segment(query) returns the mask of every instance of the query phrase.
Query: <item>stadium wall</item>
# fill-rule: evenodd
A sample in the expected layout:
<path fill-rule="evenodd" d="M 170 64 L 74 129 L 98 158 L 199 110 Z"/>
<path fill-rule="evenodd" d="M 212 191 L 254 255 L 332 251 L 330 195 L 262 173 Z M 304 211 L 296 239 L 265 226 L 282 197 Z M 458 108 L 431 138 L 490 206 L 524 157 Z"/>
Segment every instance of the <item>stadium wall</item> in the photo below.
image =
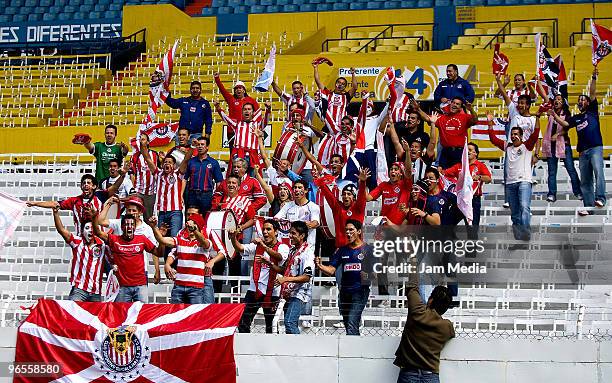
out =
<path fill-rule="evenodd" d="M 392 364 L 399 337 L 367 337 L 245 334 L 236 334 L 235 339 L 235 352 L 239 383 L 260 383 L 265 381 L 295 383 L 310 382 L 349 383 L 396 382 L 398 369 Z M 548 339 L 533 340 L 467 339 L 454 339 L 448 343 L 442 354 L 441 381 L 456 383 L 540 383 L 544 382 L 569 383 L 606 383 L 612 381 L 612 341 L 600 342 L 592 340 Z M 0 365 L 14 360 L 17 328 L 0 328 Z M 0 382 L 11 382 L 4 370 Z"/>

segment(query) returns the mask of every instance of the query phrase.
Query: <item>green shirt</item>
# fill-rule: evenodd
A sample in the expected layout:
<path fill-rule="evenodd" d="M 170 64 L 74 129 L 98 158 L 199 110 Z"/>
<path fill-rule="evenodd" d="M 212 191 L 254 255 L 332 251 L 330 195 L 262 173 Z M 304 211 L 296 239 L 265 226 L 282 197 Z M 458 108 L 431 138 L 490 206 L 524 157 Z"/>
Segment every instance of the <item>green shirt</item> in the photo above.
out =
<path fill-rule="evenodd" d="M 113 159 L 117 159 L 121 161 L 123 157 L 121 146 L 118 144 L 108 145 L 104 142 L 95 142 L 94 145 L 94 152 L 93 154 L 96 158 L 96 170 L 95 177 L 99 182 L 105 178 L 109 177 L 109 161 Z"/>

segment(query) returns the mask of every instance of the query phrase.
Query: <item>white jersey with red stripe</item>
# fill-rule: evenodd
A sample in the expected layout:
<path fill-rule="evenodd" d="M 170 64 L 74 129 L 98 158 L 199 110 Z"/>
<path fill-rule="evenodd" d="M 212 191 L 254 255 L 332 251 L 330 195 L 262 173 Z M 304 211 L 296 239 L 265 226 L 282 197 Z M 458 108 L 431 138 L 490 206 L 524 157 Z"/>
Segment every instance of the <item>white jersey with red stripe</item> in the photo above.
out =
<path fill-rule="evenodd" d="M 516 106 L 518 103 L 518 98 L 522 95 L 530 95 L 528 88 L 522 89 L 524 90 L 510 89 L 506 90 L 506 93 L 511 100 Z M 503 99 L 502 94 L 498 97 Z"/>
<path fill-rule="evenodd" d="M 134 182 L 134 188 L 135 192 L 145 195 L 152 195 L 156 193 L 156 178 L 155 173 L 150 170 L 145 160 L 140 151 L 137 151 L 131 159 L 131 170 L 135 177 Z M 154 164 L 157 164 L 158 160 L 158 154 L 150 149 L 149 153 Z"/>
<path fill-rule="evenodd" d="M 289 94 L 284 91 L 281 95 L 281 99 L 286 107 L 286 114 L 285 119 L 286 123 L 285 125 L 291 121 L 290 114 L 290 107 L 292 104 L 296 104 L 305 111 L 305 119 L 310 122 L 312 119 L 312 115 L 314 111 L 312 107 L 311 102 L 313 105 L 314 101 L 313 99 L 312 102 L 310 98 L 307 94 L 303 94 L 302 97 L 297 97 L 292 94 Z"/>
<path fill-rule="evenodd" d="M 82 238 L 77 236 L 71 235 L 68 243 L 72 250 L 72 260 L 70 281 L 72 286 L 92 294 L 101 294 L 102 287 L 102 268 L 104 261 L 104 256 L 109 252 L 105 244 L 98 238 L 94 236 L 94 242 L 92 246 L 88 246 Z"/>
<path fill-rule="evenodd" d="M 325 121 L 332 134 L 340 133 L 341 122 L 342 118 L 347 115 L 347 108 L 352 97 L 347 92 L 340 94 L 334 92 L 327 89 L 321 90 L 321 94 L 327 96 L 328 105 L 325 117 Z"/>
<path fill-rule="evenodd" d="M 400 97 L 399 102 L 396 103 L 391 112 L 390 116 L 392 123 L 396 123 L 404 121 L 408 121 L 409 117 L 410 103 L 410 98 L 407 94 L 403 93 Z"/>
<path fill-rule="evenodd" d="M 204 248 L 197 239 L 190 239 L 187 232 L 183 229 L 177 237 L 172 238 L 176 249 L 174 255 L 177 260 L 177 264 L 175 284 L 181 286 L 185 286 L 199 288 L 204 288 L 204 276 L 210 276 L 211 272 L 206 272 L 205 265 L 211 258 L 211 242 L 209 241 L 208 247 Z M 205 239 L 208 239 L 205 231 L 201 233 Z"/>
<path fill-rule="evenodd" d="M 261 120 L 253 120 L 249 122 L 243 121 L 236 121 L 231 118 L 223 111 L 220 112 L 222 118 L 227 124 L 230 131 L 234 132 L 235 136 L 234 141 L 234 148 L 257 150 L 259 149 L 258 138 L 256 134 L 256 130 L 261 130 Z"/>
<path fill-rule="evenodd" d="M 182 211 L 184 207 L 183 195 L 184 179 L 183 175 L 177 171 L 173 173 L 167 174 L 160 170 L 158 170 L 157 177 L 157 192 L 156 199 L 157 209 L 159 212 L 174 211 Z"/>
<path fill-rule="evenodd" d="M 221 208 L 223 210 L 230 210 L 234 213 L 236 217 L 236 221 L 241 224 L 252 218 L 249 213 L 250 209 L 252 212 L 252 203 L 249 197 L 239 195 L 234 197 L 226 197 L 225 201 L 222 203 Z"/>
<path fill-rule="evenodd" d="M 257 268 L 253 267 L 253 271 L 251 273 L 250 283 L 248 291 L 258 291 L 265 295 L 266 295 L 268 288 L 270 272 L 270 266 L 267 264 L 261 263 L 261 267 Z M 283 266 L 287 259 L 291 248 L 287 245 L 279 242 L 276 251 L 281 255 L 282 261 L 276 264 L 279 266 Z M 257 245 L 254 243 L 244 244 L 244 255 L 254 257 L 257 252 Z M 272 296 L 276 297 L 280 296 L 280 285 L 274 287 L 272 291 Z M 271 261 L 270 256 L 267 252 L 263 251 L 262 257 L 268 261 Z M 255 279 L 257 279 L 257 287 L 255 284 Z M 256 268 L 257 270 L 257 276 L 256 273 Z"/>
<path fill-rule="evenodd" d="M 98 211 L 102 211 L 103 204 L 96 194 L 101 194 L 106 193 L 103 191 L 96 191 L 92 197 L 88 198 L 83 195 L 68 198 L 64 200 L 59 203 L 60 209 L 65 210 L 71 210 L 73 213 L 73 221 L 75 225 L 75 231 L 77 235 L 81 235 L 81 225 L 83 221 L 87 219 L 85 211 L 85 205 L 91 205 Z"/>
<path fill-rule="evenodd" d="M 334 138 L 334 145 L 332 150 L 332 154 L 338 154 L 342 156 L 345 162 L 351 154 L 351 142 L 350 137 L 342 133 L 338 133 Z"/>

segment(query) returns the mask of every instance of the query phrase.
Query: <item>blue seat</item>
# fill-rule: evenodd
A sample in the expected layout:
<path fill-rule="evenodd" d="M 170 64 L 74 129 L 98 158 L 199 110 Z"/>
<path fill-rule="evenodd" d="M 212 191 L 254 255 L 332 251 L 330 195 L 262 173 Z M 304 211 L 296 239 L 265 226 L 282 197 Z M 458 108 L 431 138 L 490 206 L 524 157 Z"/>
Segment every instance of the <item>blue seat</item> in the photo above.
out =
<path fill-rule="evenodd" d="M 42 7 L 51 7 L 49 6 L 53 5 L 53 0 L 40 0 L 39 5 Z"/>
<path fill-rule="evenodd" d="M 299 6 L 294 4 L 288 4 L 283 7 L 283 12 L 298 12 L 299 10 Z"/>
<path fill-rule="evenodd" d="M 487 0 L 487 5 L 498 6 L 498 5 L 502 5 L 504 4 L 504 0 Z"/>
<path fill-rule="evenodd" d="M 433 7 L 433 1 L 431 0 L 419 0 L 417 4 L 417 7 L 422 8 L 429 8 Z"/>
<path fill-rule="evenodd" d="M 211 16 L 215 13 L 213 13 L 213 9 L 210 7 L 204 7 L 203 9 L 202 7 L 201 15 L 206 16 Z"/>
<path fill-rule="evenodd" d="M 435 0 L 435 6 L 447 6 L 451 5 L 451 4 L 450 0 Z"/>
<path fill-rule="evenodd" d="M 13 19 L 8 15 L 6 14 L 0 14 L 0 22 L 8 22 Z"/>
<path fill-rule="evenodd" d="M 107 11 L 105 12 L 104 13 L 104 18 L 110 18 L 108 19 L 116 18 L 120 17 L 120 12 L 114 11 Z"/>
<path fill-rule="evenodd" d="M 4 10 L 4 14 L 9 15 L 13 15 L 17 13 L 18 9 L 16 7 L 12 7 L 6 7 Z"/>
<path fill-rule="evenodd" d="M 103 12 L 107 10 L 107 6 L 109 5 L 103 4 L 96 4 L 94 7 L 94 11 L 101 12 Z"/>
<path fill-rule="evenodd" d="M 266 12 L 269 13 L 276 13 L 280 12 L 280 8 L 278 6 L 274 5 L 270 6 L 267 6 L 266 8 Z"/>
<path fill-rule="evenodd" d="M 18 7 L 24 6 L 25 0 L 15 0 L 10 2 L 11 6 Z"/>
<path fill-rule="evenodd" d="M 261 0 L 260 3 L 260 5 L 264 6 L 268 6 L 273 5 L 273 0 Z"/>
<path fill-rule="evenodd" d="M 455 0 L 454 3 L 454 5 L 459 6 L 465 6 L 469 4 L 469 0 Z"/>
<path fill-rule="evenodd" d="M 280 6 L 284 6 L 289 4 L 289 0 L 277 0 L 276 3 L 276 5 Z"/>
<path fill-rule="evenodd" d="M 45 21 L 52 21 L 56 20 L 56 16 L 57 14 L 46 13 L 42 15 L 42 20 Z"/>
<path fill-rule="evenodd" d="M 316 7 L 316 11 L 320 12 L 325 11 L 329 11 L 331 7 L 330 4 L 317 4 Z"/>
<path fill-rule="evenodd" d="M 244 0 L 244 4 L 247 6 L 251 6 L 258 5 L 258 1 L 256 0 Z"/>
<path fill-rule="evenodd" d="M 58 20 L 64 21 L 73 19 L 72 18 L 72 14 L 68 13 L 59 13 L 58 16 Z"/>
<path fill-rule="evenodd" d="M 28 15 L 28 21 L 40 21 L 42 19 L 42 15 L 40 14 L 33 13 Z"/>
<path fill-rule="evenodd" d="M 94 11 L 89 13 L 89 18 L 92 19 L 98 19 L 102 18 L 102 14 L 100 12 L 96 12 Z"/>
<path fill-rule="evenodd" d="M 303 4 L 301 5 L 300 6 L 300 12 L 311 12 L 315 11 L 314 5 L 310 4 Z"/>
<path fill-rule="evenodd" d="M 541 0 L 540 3 L 545 4 L 559 3 L 557 1 L 553 0 Z M 593 1 L 598 1 L 596 0 L 595 0 Z"/>
<path fill-rule="evenodd" d="M 89 12 L 93 11 L 93 5 L 81 5 L 79 8 L 79 12 L 85 13 L 89 13 Z"/>
<path fill-rule="evenodd" d="M 60 6 L 62 7 L 67 5 L 68 3 L 68 1 L 66 0 L 54 0 L 54 5 L 56 6 Z"/>
<path fill-rule="evenodd" d="M 81 5 L 82 3 L 82 1 L 80 0 L 68 0 L 68 5 L 77 7 Z"/>
<path fill-rule="evenodd" d="M 212 0 L 211 6 L 213 7 L 217 7 L 217 8 L 225 5 L 225 4 L 224 0 Z"/>
<path fill-rule="evenodd" d="M 46 13 L 49 13 L 53 15 L 56 15 L 62 12 L 62 8 L 58 6 L 52 6 L 48 8 L 48 12 Z M 52 18 L 55 19 L 55 18 L 56 17 Z"/>
<path fill-rule="evenodd" d="M 400 8 L 400 2 L 398 1 L 386 1 L 384 4 L 384 8 L 387 9 L 396 9 Z"/>
<path fill-rule="evenodd" d="M 250 8 L 249 6 L 239 5 L 241 6 L 234 7 L 234 13 L 241 14 L 246 14 L 250 13 Z"/>
<path fill-rule="evenodd" d="M 266 6 L 256 5 L 251 7 L 251 13 L 256 13 L 260 14 L 261 13 L 265 13 L 266 11 Z"/>
<path fill-rule="evenodd" d="M 470 5 L 473 6 L 481 6 L 486 4 L 485 0 L 470 0 Z"/>
<path fill-rule="evenodd" d="M 22 22 L 27 21 L 27 18 L 28 16 L 24 14 L 17 14 L 13 15 L 13 22 Z"/>
<path fill-rule="evenodd" d="M 46 7 L 39 6 L 35 7 L 33 12 L 37 14 L 42 14 L 47 13 L 48 8 Z"/>
<path fill-rule="evenodd" d="M 36 0 L 26 0 L 24 4 L 25 6 L 32 7 L 36 7 L 38 5 L 38 1 Z"/>
<path fill-rule="evenodd" d="M 380 9 L 382 5 L 381 3 L 377 2 L 368 2 L 366 8 L 369 9 Z"/>
<path fill-rule="evenodd" d="M 523 4 L 531 5 L 532 4 L 537 4 L 541 2 L 538 0 L 522 0 Z"/>
<path fill-rule="evenodd" d="M 122 9 L 122 5 L 120 4 L 110 4 L 108 8 L 108 10 L 119 11 L 123 10 Z"/>
<path fill-rule="evenodd" d="M 349 9 L 352 10 L 360 10 L 364 9 L 364 3 L 360 3 L 354 2 L 349 4 Z"/>
<path fill-rule="evenodd" d="M 218 8 L 218 14 L 230 14 L 234 13 L 232 7 L 224 6 Z"/>
<path fill-rule="evenodd" d="M 417 4 L 416 1 L 412 0 L 404 0 L 400 2 L 400 7 L 403 8 L 415 8 Z"/>
<path fill-rule="evenodd" d="M 98 2 L 94 0 L 82 0 L 82 4 L 85 5 L 92 5 L 92 6 L 96 4 Z M 122 0 L 121 0 L 113 2 L 119 5 L 123 5 L 124 3 L 124 1 Z"/>
<path fill-rule="evenodd" d="M 65 13 L 73 13 L 77 11 L 78 10 L 77 7 L 70 5 L 68 5 L 64 7 L 63 10 Z"/>
<path fill-rule="evenodd" d="M 75 12 L 73 15 L 74 18 L 77 19 L 84 19 L 86 18 L 88 13 L 80 12 Z"/>
<path fill-rule="evenodd" d="M 33 13 L 33 7 L 24 7 L 26 6 L 19 8 L 19 13 L 25 15 L 30 15 L 28 14 Z"/>
<path fill-rule="evenodd" d="M 334 4 L 333 5 L 333 10 L 347 10 L 348 8 L 348 4 L 344 3 L 336 3 Z"/>
<path fill-rule="evenodd" d="M 227 2 L 227 6 L 234 8 L 238 7 L 238 6 L 242 5 L 242 0 L 228 0 Z"/>

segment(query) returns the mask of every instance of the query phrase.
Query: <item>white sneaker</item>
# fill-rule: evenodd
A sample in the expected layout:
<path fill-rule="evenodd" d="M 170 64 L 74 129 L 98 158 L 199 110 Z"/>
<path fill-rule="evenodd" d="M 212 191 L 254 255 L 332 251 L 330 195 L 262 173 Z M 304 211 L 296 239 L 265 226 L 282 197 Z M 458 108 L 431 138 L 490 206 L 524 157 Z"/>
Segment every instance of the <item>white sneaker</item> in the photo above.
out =
<path fill-rule="evenodd" d="M 507 202 L 505 202 L 502 206 L 507 209 L 510 208 L 510 204 Z"/>
<path fill-rule="evenodd" d="M 311 321 L 307 321 L 306 320 L 302 321 L 302 327 L 307 328 L 311 328 L 313 326 Z"/>
<path fill-rule="evenodd" d="M 344 328 L 344 326 L 343 322 L 340 322 L 333 324 L 333 327 L 338 329 L 343 328 Z"/>
<path fill-rule="evenodd" d="M 556 198 L 552 195 L 551 195 L 547 196 L 547 197 L 546 201 L 552 203 L 556 202 Z"/>
<path fill-rule="evenodd" d="M 599 200 L 595 200 L 595 206 L 599 208 L 604 207 L 604 203 L 603 202 Z"/>
<path fill-rule="evenodd" d="M 382 301 L 379 305 L 378 303 L 377 308 L 389 308 L 390 306 L 390 301 L 386 300 L 384 301 Z"/>
<path fill-rule="evenodd" d="M 585 210 L 580 210 L 579 212 L 578 210 L 578 215 L 581 216 L 588 216 L 590 214 L 589 211 Z"/>

